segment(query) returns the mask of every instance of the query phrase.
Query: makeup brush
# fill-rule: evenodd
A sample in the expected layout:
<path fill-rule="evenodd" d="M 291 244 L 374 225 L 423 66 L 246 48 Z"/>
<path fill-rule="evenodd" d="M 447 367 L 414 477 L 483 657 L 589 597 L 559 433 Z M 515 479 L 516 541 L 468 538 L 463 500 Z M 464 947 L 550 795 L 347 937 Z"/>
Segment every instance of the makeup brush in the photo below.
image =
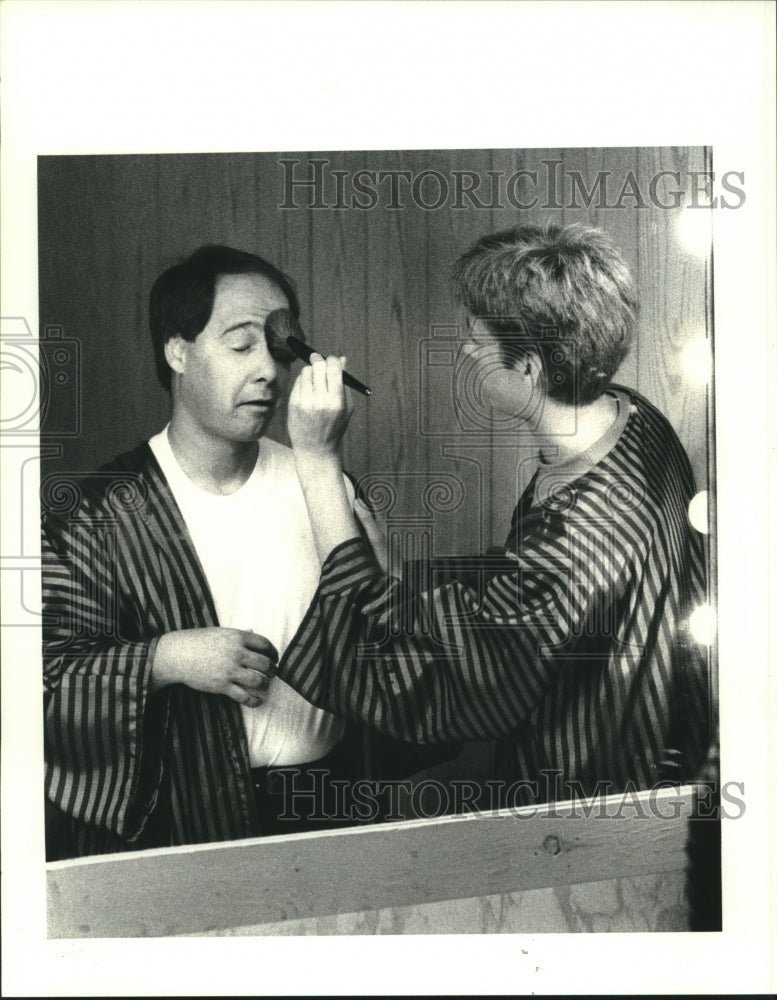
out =
<path fill-rule="evenodd" d="M 309 364 L 312 353 L 323 353 L 304 342 L 305 336 L 299 323 L 288 309 L 276 309 L 269 313 L 265 320 L 265 332 L 271 336 L 283 341 L 298 358 Z M 344 370 L 342 376 L 343 384 L 367 396 L 371 396 L 371 389 Z"/>

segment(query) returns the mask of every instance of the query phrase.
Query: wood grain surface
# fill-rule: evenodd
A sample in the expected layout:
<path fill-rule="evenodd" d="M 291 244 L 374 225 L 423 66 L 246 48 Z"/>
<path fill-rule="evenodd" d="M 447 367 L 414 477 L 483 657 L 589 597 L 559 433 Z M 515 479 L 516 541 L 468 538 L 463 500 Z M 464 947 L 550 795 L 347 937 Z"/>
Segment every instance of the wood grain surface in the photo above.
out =
<path fill-rule="evenodd" d="M 154 278 L 166 267 L 205 242 L 223 242 L 260 253 L 288 271 L 299 288 L 303 323 L 312 342 L 324 350 L 347 352 L 352 370 L 375 389 L 370 401 L 360 399 L 344 453 L 353 474 L 458 471 L 457 460 L 443 454 L 446 444 L 465 444 L 482 467 L 484 533 L 497 541 L 504 535 L 505 481 L 512 482 L 515 457 L 507 447 L 492 454 L 488 433 L 459 432 L 444 379 L 430 379 L 420 363 L 423 345 L 436 329 L 460 327 L 464 317 L 450 297 L 449 276 L 453 260 L 480 235 L 521 222 L 583 222 L 603 227 L 620 246 L 635 275 L 643 305 L 639 335 L 620 376 L 654 401 L 668 415 L 689 453 L 699 482 L 707 481 L 708 435 L 705 390 L 691 385 L 678 364 L 680 350 L 691 337 L 710 333 L 710 261 L 688 254 L 676 236 L 678 212 L 624 197 L 621 208 L 576 207 L 515 209 L 503 195 L 501 208 L 453 207 L 453 190 L 445 206 L 433 211 L 417 206 L 403 184 L 398 191 L 402 207 L 392 208 L 385 181 L 378 205 L 368 210 L 308 207 L 304 188 L 293 193 L 300 207 L 284 209 L 284 159 L 296 161 L 296 177 L 312 176 L 311 160 L 326 160 L 328 201 L 334 199 L 331 172 L 382 171 L 436 171 L 447 178 L 467 170 L 486 183 L 490 173 L 506 179 L 519 170 L 536 172 L 539 185 L 557 159 L 566 174 L 578 171 L 590 189 L 599 171 L 610 173 L 609 205 L 631 171 L 644 192 L 657 172 L 704 170 L 703 149 L 618 149 L 431 151 L 148 156 L 42 157 L 39 162 L 40 327 L 57 326 L 81 343 L 82 364 L 78 389 L 84 413 L 80 434 L 64 438 L 60 471 L 89 469 L 156 432 L 167 418 L 167 397 L 156 382 L 147 327 L 147 299 Z M 445 545 L 469 551 L 479 540 L 477 527 L 463 510 Z M 447 437 L 422 434 L 423 418 L 451 429 Z M 46 432 L 57 436 L 57 412 L 54 404 L 46 417 Z M 283 440 L 286 431 L 280 414 L 273 435 Z M 531 191 L 518 187 L 515 195 L 528 202 Z"/>
<path fill-rule="evenodd" d="M 126 937 L 208 933 L 343 914 L 373 913 L 452 900 L 480 899 L 480 906 L 496 905 L 486 898 L 541 889 L 569 887 L 662 874 L 677 876 L 671 882 L 677 907 L 681 905 L 691 791 L 674 789 L 599 800 L 601 811 L 585 817 L 580 803 L 394 824 L 322 834 L 315 833 L 66 861 L 47 865 L 49 937 Z M 619 911 L 616 902 L 625 884 L 577 892 L 578 900 L 608 902 L 588 912 Z M 483 931 L 482 924 L 448 920 L 448 930 Z M 609 929 L 626 929 L 615 919 Z M 645 904 L 642 890 L 631 892 Z M 576 930 L 588 930 L 582 917 Z M 654 880 L 650 892 L 660 893 Z"/>

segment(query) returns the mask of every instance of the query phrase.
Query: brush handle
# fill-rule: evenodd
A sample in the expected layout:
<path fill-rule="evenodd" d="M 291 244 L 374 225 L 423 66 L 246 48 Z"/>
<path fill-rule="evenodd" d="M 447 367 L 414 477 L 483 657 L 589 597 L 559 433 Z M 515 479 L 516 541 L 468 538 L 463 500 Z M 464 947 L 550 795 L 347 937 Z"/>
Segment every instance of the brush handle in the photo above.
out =
<path fill-rule="evenodd" d="M 307 363 L 310 363 L 310 359 L 313 353 L 319 353 L 312 347 L 293 336 L 286 336 L 286 343 L 296 356 Z M 342 378 L 343 384 L 367 396 L 371 396 L 371 389 L 362 383 L 346 371 L 343 371 Z"/>

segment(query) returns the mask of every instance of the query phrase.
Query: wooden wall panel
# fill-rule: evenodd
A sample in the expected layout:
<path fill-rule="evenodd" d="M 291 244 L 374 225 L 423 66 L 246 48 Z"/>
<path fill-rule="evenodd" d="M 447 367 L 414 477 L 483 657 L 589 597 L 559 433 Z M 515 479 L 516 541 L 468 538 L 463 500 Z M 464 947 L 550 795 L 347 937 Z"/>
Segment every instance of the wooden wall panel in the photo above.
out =
<path fill-rule="evenodd" d="M 641 333 L 622 375 L 666 411 L 690 453 L 699 480 L 706 480 L 706 419 L 704 389 L 691 386 L 678 365 L 679 353 L 689 337 L 706 332 L 709 262 L 690 256 L 679 244 L 674 229 L 677 213 L 623 198 L 624 208 L 570 208 L 517 210 L 504 199 L 504 178 L 518 169 L 537 171 L 541 187 L 550 161 L 563 160 L 563 171 L 578 170 L 590 186 L 598 171 L 610 171 L 612 193 L 632 170 L 644 192 L 656 171 L 704 169 L 702 150 L 558 150 L 317 153 L 328 162 L 326 198 L 333 201 L 332 170 L 437 170 L 450 179 L 453 170 L 502 173 L 502 207 L 483 210 L 469 205 L 428 210 L 415 206 L 406 183 L 399 187 L 404 208 L 391 210 L 384 182 L 379 205 L 371 209 L 307 209 L 305 192 L 298 190 L 299 209 L 278 210 L 283 198 L 281 157 L 298 159 L 298 175 L 310 170 L 308 153 L 42 158 L 40 170 L 40 257 L 41 325 L 56 324 L 83 343 L 83 433 L 65 442 L 61 468 L 89 468 L 156 431 L 167 412 L 166 398 L 157 385 L 150 360 L 146 302 L 151 283 L 162 268 L 204 242 L 219 241 L 257 250 L 286 268 L 296 280 L 311 341 L 348 352 L 353 368 L 377 389 L 373 398 L 358 407 L 345 455 L 354 472 L 432 471 L 445 442 L 419 436 L 420 407 L 443 410 L 450 401 L 421 397 L 418 347 L 433 325 L 461 323 L 462 315 L 449 298 L 448 277 L 453 258 L 479 235 L 523 221 L 579 221 L 604 226 L 621 246 L 636 275 L 642 301 Z M 485 533 L 488 541 L 501 538 L 506 505 L 504 484 L 513 480 L 514 465 L 509 446 L 494 453 L 482 446 L 474 449 L 485 472 Z M 480 540 L 465 516 L 450 534 L 445 547 L 472 550 Z M 528 200 L 529 188 L 518 186 L 517 192 Z M 284 439 L 280 421 L 274 435 Z"/>
<path fill-rule="evenodd" d="M 691 458 L 697 482 L 706 486 L 707 433 L 706 386 L 692 384 L 682 366 L 682 350 L 692 339 L 712 336 L 707 327 L 707 289 L 710 283 L 709 261 L 690 254 L 682 248 L 672 228 L 646 224 L 645 219 L 638 232 L 639 240 L 641 311 L 641 328 L 646 333 L 640 340 L 638 379 L 645 392 L 670 419 Z M 649 177 L 663 170 L 681 172 L 705 169 L 700 152 L 691 159 L 679 150 L 640 151 L 641 171 Z"/>

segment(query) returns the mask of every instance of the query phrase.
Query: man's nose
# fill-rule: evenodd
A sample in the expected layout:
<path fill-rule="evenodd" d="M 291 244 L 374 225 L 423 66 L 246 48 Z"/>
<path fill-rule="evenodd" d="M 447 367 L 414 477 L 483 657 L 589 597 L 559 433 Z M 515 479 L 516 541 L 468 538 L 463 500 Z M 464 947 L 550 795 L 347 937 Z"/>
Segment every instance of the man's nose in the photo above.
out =
<path fill-rule="evenodd" d="M 275 380 L 277 376 L 277 364 L 265 343 L 261 343 L 256 345 L 253 355 L 253 363 L 251 375 L 253 381 L 265 381 L 270 382 Z"/>

